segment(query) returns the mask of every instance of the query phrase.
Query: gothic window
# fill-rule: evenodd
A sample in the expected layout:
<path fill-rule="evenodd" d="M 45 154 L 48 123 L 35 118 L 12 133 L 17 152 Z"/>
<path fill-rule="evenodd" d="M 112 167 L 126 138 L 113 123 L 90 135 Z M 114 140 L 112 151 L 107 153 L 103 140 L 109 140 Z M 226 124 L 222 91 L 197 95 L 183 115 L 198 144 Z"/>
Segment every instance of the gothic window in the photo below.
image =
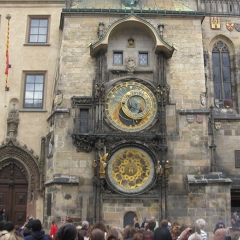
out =
<path fill-rule="evenodd" d="M 214 89 L 214 95 L 215 101 L 222 102 L 224 105 L 224 101 L 229 100 L 231 100 L 232 96 L 231 87 L 231 74 L 230 59 L 228 46 L 222 41 L 217 41 L 214 45 L 212 52 L 213 77 Z"/>

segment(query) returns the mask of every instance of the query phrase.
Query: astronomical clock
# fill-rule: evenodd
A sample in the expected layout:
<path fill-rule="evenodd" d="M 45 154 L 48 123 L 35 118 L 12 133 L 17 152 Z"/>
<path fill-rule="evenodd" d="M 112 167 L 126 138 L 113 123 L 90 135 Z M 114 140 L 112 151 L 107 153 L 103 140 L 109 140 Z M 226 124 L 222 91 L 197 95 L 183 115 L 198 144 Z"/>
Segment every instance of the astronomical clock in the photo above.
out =
<path fill-rule="evenodd" d="M 143 84 L 134 80 L 132 81 L 128 81 L 120 82 L 110 89 L 106 96 L 105 111 L 106 116 L 111 125 L 116 128 L 124 132 L 139 132 L 145 129 L 151 125 L 155 119 L 157 115 L 157 108 L 158 103 L 156 98 L 154 94 L 148 87 Z"/>

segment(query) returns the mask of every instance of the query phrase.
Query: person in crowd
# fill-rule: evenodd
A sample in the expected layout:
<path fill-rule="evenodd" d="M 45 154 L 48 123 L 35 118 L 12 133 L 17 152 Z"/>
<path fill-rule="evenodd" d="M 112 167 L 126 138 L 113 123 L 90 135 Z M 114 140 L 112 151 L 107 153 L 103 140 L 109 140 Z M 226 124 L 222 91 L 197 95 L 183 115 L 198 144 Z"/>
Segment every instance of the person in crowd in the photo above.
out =
<path fill-rule="evenodd" d="M 27 215 L 27 219 L 26 224 L 24 224 L 26 228 L 31 229 L 32 227 L 32 223 L 34 219 L 32 215 Z"/>
<path fill-rule="evenodd" d="M 50 234 L 51 238 L 55 237 L 56 235 L 56 233 L 58 229 L 58 227 L 55 220 L 53 218 L 50 230 Z"/>
<path fill-rule="evenodd" d="M 109 229 L 107 234 L 105 238 L 105 240 L 115 240 L 119 239 L 118 236 L 118 231 L 114 228 L 110 228 L 112 229 Z"/>
<path fill-rule="evenodd" d="M 220 228 L 216 230 L 214 234 L 214 240 L 225 240 L 228 233 L 228 230 L 225 228 Z"/>
<path fill-rule="evenodd" d="M 167 229 L 168 225 L 168 221 L 164 219 L 160 222 L 160 227 L 166 227 Z"/>
<path fill-rule="evenodd" d="M 133 240 L 143 240 L 143 234 L 141 233 L 135 233 L 133 237 Z"/>
<path fill-rule="evenodd" d="M 203 230 L 205 226 L 206 223 L 204 219 L 198 219 L 196 222 L 197 226 L 198 225 L 200 229 L 200 234 L 203 240 L 207 240 L 207 233 Z"/>
<path fill-rule="evenodd" d="M 170 233 L 166 226 L 161 226 L 159 227 L 154 231 L 153 240 L 172 240 L 171 234 Z"/>
<path fill-rule="evenodd" d="M 152 215 L 151 220 L 154 220 L 156 222 L 155 229 L 159 227 L 159 223 L 158 222 L 154 216 L 153 217 Z"/>
<path fill-rule="evenodd" d="M 106 237 L 108 231 L 107 227 L 105 225 L 102 221 L 97 221 L 92 227 L 91 231 L 93 231 L 95 229 L 99 229 L 103 231 Z"/>
<path fill-rule="evenodd" d="M 188 238 L 188 240 L 203 240 L 201 236 L 201 235 L 196 232 L 192 233 Z"/>
<path fill-rule="evenodd" d="M 56 235 L 57 236 L 52 239 L 59 240 L 74 240 L 79 239 L 79 234 L 76 228 L 73 223 L 65 223 L 64 225 L 59 228 L 56 234 Z"/>
<path fill-rule="evenodd" d="M 240 219 L 237 211 L 234 211 L 232 215 L 232 217 L 235 221 L 239 221 Z"/>
<path fill-rule="evenodd" d="M 8 216 L 5 208 L 2 208 L 1 212 L 0 213 L 0 221 L 6 221 L 7 223 L 8 219 Z"/>
<path fill-rule="evenodd" d="M 124 228 L 123 233 L 123 239 L 126 240 L 132 240 L 135 233 L 137 233 L 137 229 L 139 229 L 134 227 L 134 226 L 131 226 Z"/>
<path fill-rule="evenodd" d="M 145 227 L 145 226 L 148 222 L 147 217 L 143 217 L 141 227 L 141 229 L 143 229 L 144 231 Z"/>
<path fill-rule="evenodd" d="M 42 224 L 40 220 L 39 219 L 35 219 L 34 221 L 33 219 L 31 226 L 32 224 L 32 233 L 29 235 L 24 237 L 24 240 L 35 240 L 39 239 L 44 240 L 48 240 L 48 238 L 45 234 L 44 230 L 42 228 Z"/>
<path fill-rule="evenodd" d="M 219 216 L 218 222 L 215 227 L 214 232 L 214 234 L 216 230 L 220 228 L 225 228 L 225 225 L 222 218 L 220 217 Z"/>
<path fill-rule="evenodd" d="M 176 240 L 181 233 L 180 228 L 181 228 L 180 225 L 176 224 L 173 224 L 173 225 L 170 230 L 171 235 L 173 240 Z"/>
<path fill-rule="evenodd" d="M 3 227 L 5 223 L 2 221 L 0 221 L 0 236 L 2 231 L 3 231 Z"/>
<path fill-rule="evenodd" d="M 154 233 L 154 229 L 156 224 L 155 220 L 152 220 L 152 219 L 148 221 L 147 230 L 144 230 L 143 233 L 143 240 L 152 240 L 153 238 Z"/>
<path fill-rule="evenodd" d="M 5 223 L 4 224 L 2 228 L 3 230 L 1 231 L 0 238 L 2 240 L 23 240 L 23 237 L 20 232 L 16 231 L 14 227 L 14 224 L 10 221 L 9 221 Z"/>
<path fill-rule="evenodd" d="M 92 230 L 89 237 L 90 240 L 105 240 L 105 233 L 100 229 L 96 228 Z"/>
<path fill-rule="evenodd" d="M 89 222 L 87 221 L 83 221 L 82 224 L 82 228 L 77 231 L 80 233 L 85 237 L 86 237 L 89 227 Z"/>
<path fill-rule="evenodd" d="M 140 225 L 138 221 L 138 218 L 136 217 L 133 218 L 134 226 L 134 227 L 140 229 Z"/>

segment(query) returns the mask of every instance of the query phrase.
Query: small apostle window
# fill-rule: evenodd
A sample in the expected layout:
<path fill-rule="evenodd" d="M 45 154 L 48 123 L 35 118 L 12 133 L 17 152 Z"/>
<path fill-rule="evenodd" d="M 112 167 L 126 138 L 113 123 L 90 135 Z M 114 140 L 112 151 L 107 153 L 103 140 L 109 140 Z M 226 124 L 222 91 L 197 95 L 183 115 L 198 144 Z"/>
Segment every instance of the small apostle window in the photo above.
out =
<path fill-rule="evenodd" d="M 143 66 L 147 66 L 148 64 L 148 53 L 146 52 L 140 52 L 139 55 L 139 65 Z"/>
<path fill-rule="evenodd" d="M 116 65 L 122 65 L 123 63 L 123 52 L 117 51 L 119 52 L 114 52 L 113 55 L 113 64 Z"/>

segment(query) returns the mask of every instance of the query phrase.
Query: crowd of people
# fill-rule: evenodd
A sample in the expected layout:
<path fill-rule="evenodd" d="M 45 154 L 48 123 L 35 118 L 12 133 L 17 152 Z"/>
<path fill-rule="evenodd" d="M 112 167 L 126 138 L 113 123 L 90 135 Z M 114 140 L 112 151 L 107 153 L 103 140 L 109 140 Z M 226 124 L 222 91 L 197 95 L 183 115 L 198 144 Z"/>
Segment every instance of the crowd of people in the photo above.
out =
<path fill-rule="evenodd" d="M 188 224 L 180 224 L 177 222 L 170 222 L 166 220 L 162 220 L 159 222 L 153 217 L 148 220 L 145 216 L 140 224 L 136 216 L 133 220 L 133 224 L 125 226 L 124 228 L 114 227 L 107 227 L 103 221 L 99 221 L 92 225 L 90 225 L 88 221 L 82 221 L 80 225 L 76 225 L 71 218 L 68 217 L 62 225 L 58 227 L 55 220 L 52 221 L 49 234 L 46 234 L 39 219 L 35 219 L 30 214 L 27 218 L 27 222 L 20 227 L 15 227 L 13 223 L 5 219 L 0 222 L 0 240 L 51 240 L 49 239 L 58 240 L 208 240 L 210 239 L 204 229 L 206 223 L 204 219 L 199 219 L 194 223 L 190 225 Z M 238 240 L 239 234 L 233 234 L 232 228 L 225 228 L 225 224 L 220 217 L 219 220 L 214 230 L 214 240 Z"/>

